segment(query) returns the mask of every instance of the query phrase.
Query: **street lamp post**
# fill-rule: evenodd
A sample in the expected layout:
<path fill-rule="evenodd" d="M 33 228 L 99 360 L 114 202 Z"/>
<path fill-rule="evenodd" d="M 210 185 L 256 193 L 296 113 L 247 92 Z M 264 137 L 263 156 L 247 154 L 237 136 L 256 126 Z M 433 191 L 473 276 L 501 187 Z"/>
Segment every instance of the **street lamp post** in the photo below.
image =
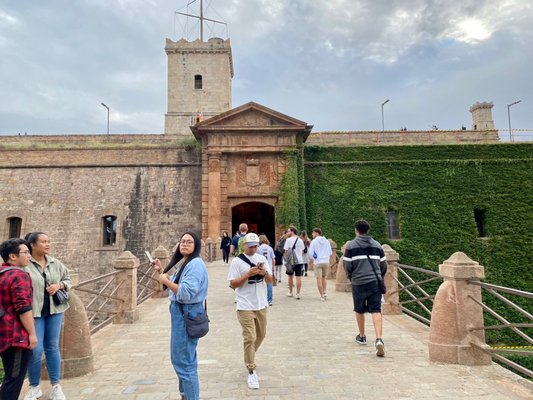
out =
<path fill-rule="evenodd" d="M 385 100 L 381 105 L 382 121 L 382 133 L 384 133 L 384 105 L 388 103 L 391 100 L 389 99 Z"/>
<path fill-rule="evenodd" d="M 510 142 L 514 142 L 514 137 L 512 134 L 511 124 L 510 111 L 510 107 L 517 104 L 521 102 L 521 100 L 519 100 L 507 105 L 508 109 L 508 118 L 509 132 Z"/>
<path fill-rule="evenodd" d="M 107 109 L 107 134 L 109 134 L 109 112 L 110 108 L 105 104 L 102 101 L 101 105 Z"/>

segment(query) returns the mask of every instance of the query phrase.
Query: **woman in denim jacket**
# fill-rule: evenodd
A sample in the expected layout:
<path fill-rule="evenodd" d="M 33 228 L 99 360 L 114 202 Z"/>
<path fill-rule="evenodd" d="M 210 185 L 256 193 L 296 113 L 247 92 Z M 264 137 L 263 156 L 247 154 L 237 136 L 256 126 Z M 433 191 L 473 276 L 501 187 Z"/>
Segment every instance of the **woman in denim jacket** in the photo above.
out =
<path fill-rule="evenodd" d="M 64 400 L 65 397 L 59 384 L 60 376 L 60 360 L 59 341 L 64 312 L 70 307 L 68 303 L 56 305 L 51 296 L 60 289 L 70 290 L 72 283 L 67 268 L 58 260 L 48 255 L 50 251 L 50 239 L 44 232 L 34 232 L 26 235 L 25 239 L 28 245 L 31 255 L 28 271 L 31 277 L 33 289 L 33 313 L 38 343 L 37 347 L 33 350 L 33 354 L 28 369 L 28 374 L 30 387 L 24 399 L 29 400 L 35 400 L 43 395 L 40 385 L 42 352 L 44 348 L 47 369 L 52 388 L 48 398 L 55 400 Z"/>
<path fill-rule="evenodd" d="M 191 339 L 187 334 L 184 321 L 183 314 L 193 317 L 201 314 L 205 311 L 203 301 L 207 298 L 208 284 L 208 276 L 206 266 L 200 257 L 201 243 L 200 239 L 194 232 L 186 232 L 181 237 L 177 248 L 170 262 L 163 271 L 158 258 L 152 264 L 153 268 L 160 273 L 158 280 L 169 289 L 171 324 L 171 337 L 170 341 L 171 361 L 179 380 L 179 390 L 183 400 L 199 400 L 199 381 L 197 369 L 197 349 L 198 339 Z M 176 272 L 170 277 L 166 272 L 176 265 Z"/>

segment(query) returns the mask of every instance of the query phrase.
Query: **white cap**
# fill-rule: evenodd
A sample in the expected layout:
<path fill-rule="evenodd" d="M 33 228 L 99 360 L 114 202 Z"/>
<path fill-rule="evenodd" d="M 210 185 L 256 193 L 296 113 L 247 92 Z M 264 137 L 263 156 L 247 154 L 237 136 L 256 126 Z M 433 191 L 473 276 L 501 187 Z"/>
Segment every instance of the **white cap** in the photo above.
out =
<path fill-rule="evenodd" d="M 254 233 L 249 233 L 245 236 L 244 243 L 250 246 L 258 246 L 259 244 L 259 237 Z"/>

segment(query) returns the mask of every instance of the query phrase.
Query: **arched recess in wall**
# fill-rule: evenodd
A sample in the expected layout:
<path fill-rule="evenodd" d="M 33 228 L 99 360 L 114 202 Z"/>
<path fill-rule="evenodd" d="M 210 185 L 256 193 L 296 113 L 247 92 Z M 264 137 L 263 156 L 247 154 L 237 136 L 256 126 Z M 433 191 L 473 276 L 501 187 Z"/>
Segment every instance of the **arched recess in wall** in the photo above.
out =
<path fill-rule="evenodd" d="M 387 233 L 388 239 L 393 239 L 391 240 L 399 239 L 401 238 L 398 211 L 394 210 L 388 210 L 386 213 L 387 229 Z"/>
<path fill-rule="evenodd" d="M 254 232 L 258 234 L 265 234 L 268 238 L 271 244 L 275 244 L 275 210 L 274 206 L 263 202 L 253 201 L 249 201 L 233 206 L 231 212 L 231 222 L 232 230 L 231 235 L 235 234 L 240 224 L 244 223 L 248 224 L 249 232 Z"/>
<path fill-rule="evenodd" d="M 8 239 L 11 238 L 19 238 L 21 237 L 22 229 L 22 218 L 15 216 L 11 216 L 13 217 L 8 217 L 6 221 L 7 225 L 7 229 Z"/>

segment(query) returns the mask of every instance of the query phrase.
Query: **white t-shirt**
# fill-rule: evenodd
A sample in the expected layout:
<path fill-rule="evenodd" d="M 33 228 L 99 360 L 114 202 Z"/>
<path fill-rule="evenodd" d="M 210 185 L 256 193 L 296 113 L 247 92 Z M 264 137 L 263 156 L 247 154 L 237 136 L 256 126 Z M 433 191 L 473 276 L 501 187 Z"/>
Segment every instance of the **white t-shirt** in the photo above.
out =
<path fill-rule="evenodd" d="M 263 243 L 259 246 L 257 250 L 257 254 L 263 255 L 267 260 L 269 266 L 272 266 L 272 263 L 275 258 L 275 255 L 273 249 L 268 245 Z"/>
<path fill-rule="evenodd" d="M 246 282 L 240 287 L 235 289 L 236 299 L 236 306 L 237 310 L 260 310 L 268 307 L 267 296 L 267 287 L 264 278 L 261 282 L 253 283 Z M 248 272 L 252 268 L 249 264 L 237 257 L 235 257 L 231 263 L 227 279 L 229 281 L 240 278 Z M 260 262 L 264 262 L 264 267 L 269 274 L 272 274 L 272 268 L 265 257 L 257 253 L 252 256 L 245 256 L 255 265 Z"/>
<path fill-rule="evenodd" d="M 294 250 L 298 260 L 298 264 L 302 264 L 304 263 L 303 258 L 303 253 L 305 246 L 303 240 L 301 239 L 297 236 L 293 236 L 289 238 L 288 238 L 285 243 L 284 248 L 285 251 L 292 248 L 294 244 L 295 240 L 297 240 L 296 245 Z"/>

